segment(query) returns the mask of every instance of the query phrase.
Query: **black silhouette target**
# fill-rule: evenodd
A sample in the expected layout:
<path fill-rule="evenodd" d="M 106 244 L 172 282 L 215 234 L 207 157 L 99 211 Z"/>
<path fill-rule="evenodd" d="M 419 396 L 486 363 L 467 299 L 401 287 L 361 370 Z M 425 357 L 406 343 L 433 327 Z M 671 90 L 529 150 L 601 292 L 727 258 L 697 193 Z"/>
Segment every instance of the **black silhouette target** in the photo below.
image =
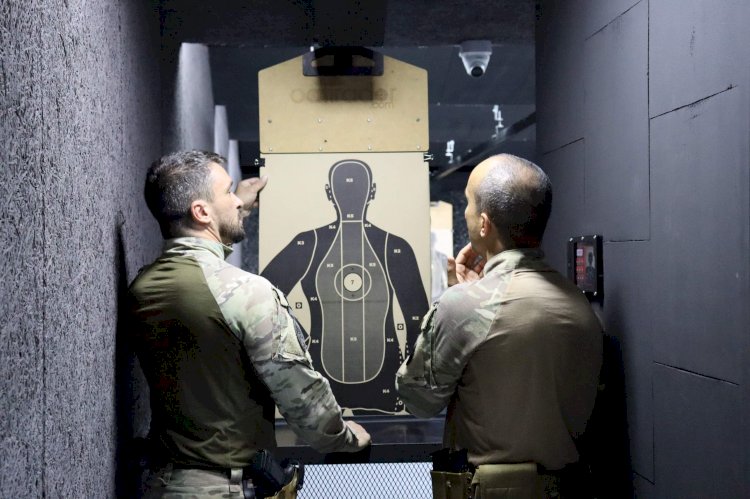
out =
<path fill-rule="evenodd" d="M 317 272 L 316 287 L 322 310 L 321 361 L 325 373 L 333 379 L 341 383 L 363 383 L 375 378 L 382 369 L 385 352 L 385 317 L 389 307 L 389 293 L 386 274 L 368 239 L 363 226 L 365 207 L 369 200 L 372 182 L 369 171 L 356 161 L 335 164 L 330 173 L 330 188 L 334 203 L 338 207 L 341 221 L 336 235 Z"/>
<path fill-rule="evenodd" d="M 408 345 L 413 345 L 417 335 L 420 318 L 426 312 L 428 304 L 423 284 L 412 248 L 405 240 L 374 226 L 366 218 L 367 207 L 375 198 L 376 187 L 370 167 L 361 160 L 344 160 L 334 164 L 328 171 L 328 183 L 321 192 L 326 194 L 336 209 L 336 220 L 322 227 L 298 234 L 264 269 L 262 274 L 287 294 L 299 282 L 308 301 L 311 316 L 310 351 L 315 367 L 328 378 L 340 404 L 355 411 L 398 412 L 403 408 L 393 389 L 395 373 L 402 360 L 396 331 L 405 332 Z M 394 320 L 394 303 L 397 299 L 404 319 Z"/>

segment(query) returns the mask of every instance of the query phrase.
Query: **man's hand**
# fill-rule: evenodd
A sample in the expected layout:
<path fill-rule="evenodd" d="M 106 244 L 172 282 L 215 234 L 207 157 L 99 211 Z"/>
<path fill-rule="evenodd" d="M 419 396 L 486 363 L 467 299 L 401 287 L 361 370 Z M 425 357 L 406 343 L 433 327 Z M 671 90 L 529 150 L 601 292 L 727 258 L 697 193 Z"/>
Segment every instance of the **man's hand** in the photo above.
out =
<path fill-rule="evenodd" d="M 257 198 L 259 193 L 266 185 L 268 179 L 267 175 L 262 177 L 253 177 L 240 181 L 235 191 L 235 195 L 237 195 L 243 203 L 242 213 L 243 217 L 248 215 L 251 213 L 252 209 L 258 206 Z"/>
<path fill-rule="evenodd" d="M 350 420 L 345 422 L 353 432 L 357 438 L 358 442 L 358 449 L 362 449 L 370 445 L 371 441 L 371 436 L 362 426 L 357 423 Z"/>
<path fill-rule="evenodd" d="M 481 277 L 485 262 L 482 256 L 477 254 L 471 247 L 470 243 L 463 248 L 455 258 L 448 258 L 447 272 L 448 274 L 448 285 L 452 286 L 459 283 L 468 282 L 477 280 Z"/>

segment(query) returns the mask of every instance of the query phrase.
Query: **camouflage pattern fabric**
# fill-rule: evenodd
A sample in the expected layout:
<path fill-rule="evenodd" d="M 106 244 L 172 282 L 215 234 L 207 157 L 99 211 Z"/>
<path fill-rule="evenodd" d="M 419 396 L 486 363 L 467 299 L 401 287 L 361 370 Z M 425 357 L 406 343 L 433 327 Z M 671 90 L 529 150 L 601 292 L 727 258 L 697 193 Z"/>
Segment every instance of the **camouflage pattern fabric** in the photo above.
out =
<path fill-rule="evenodd" d="M 413 353 L 400 368 L 396 377 L 397 390 L 407 409 L 419 417 L 433 417 L 447 406 L 444 445 L 453 450 L 466 449 L 472 465 L 533 462 L 549 470 L 559 470 L 580 459 L 573 439 L 584 431 L 594 406 L 602 360 L 602 328 L 587 299 L 571 281 L 547 265 L 540 249 L 514 249 L 501 252 L 487 260 L 482 279 L 450 287 L 424 319 Z"/>
<path fill-rule="evenodd" d="M 280 412 L 295 433 L 319 452 L 357 450 L 357 438 L 343 421 L 341 410 L 332 393 L 327 380 L 313 369 L 311 359 L 306 349 L 305 338 L 307 334 L 292 315 L 286 297 L 264 278 L 244 271 L 224 261 L 225 256 L 232 252 L 230 247 L 201 238 L 183 237 L 166 241 L 165 255 L 176 255 L 194 258 L 203 270 L 208 285 L 229 327 L 243 344 L 256 373 L 268 388 Z"/>
<path fill-rule="evenodd" d="M 486 339 L 498 309 L 501 305 L 505 290 L 514 270 L 518 267 L 523 258 L 526 267 L 542 269 L 546 267 L 540 250 L 509 250 L 491 258 L 485 266 L 483 278 L 474 282 L 455 285 L 444 292 L 439 301 L 434 303 L 423 320 L 420 333 L 411 357 L 406 360 L 397 373 L 396 380 L 397 389 L 409 412 L 420 417 L 431 417 L 437 415 L 446 406 L 453 395 L 464 368 L 473 351 Z"/>

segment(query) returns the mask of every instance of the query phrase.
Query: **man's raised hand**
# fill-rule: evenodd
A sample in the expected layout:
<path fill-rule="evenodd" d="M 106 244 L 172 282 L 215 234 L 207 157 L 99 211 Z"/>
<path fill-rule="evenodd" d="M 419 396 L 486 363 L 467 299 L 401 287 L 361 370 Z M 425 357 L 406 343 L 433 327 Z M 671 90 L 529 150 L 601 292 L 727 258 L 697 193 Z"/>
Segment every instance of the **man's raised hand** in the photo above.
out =
<path fill-rule="evenodd" d="M 454 258 L 448 258 L 447 273 L 448 271 L 448 285 L 451 286 L 460 283 L 477 280 L 481 277 L 485 262 L 484 258 L 473 250 L 470 243 L 459 251 L 458 255 Z"/>
<path fill-rule="evenodd" d="M 237 195 L 243 203 L 242 213 L 244 217 L 251 213 L 252 209 L 258 207 L 258 194 L 265 186 L 268 180 L 267 175 L 262 177 L 253 177 L 245 179 L 239 182 L 234 194 Z"/>

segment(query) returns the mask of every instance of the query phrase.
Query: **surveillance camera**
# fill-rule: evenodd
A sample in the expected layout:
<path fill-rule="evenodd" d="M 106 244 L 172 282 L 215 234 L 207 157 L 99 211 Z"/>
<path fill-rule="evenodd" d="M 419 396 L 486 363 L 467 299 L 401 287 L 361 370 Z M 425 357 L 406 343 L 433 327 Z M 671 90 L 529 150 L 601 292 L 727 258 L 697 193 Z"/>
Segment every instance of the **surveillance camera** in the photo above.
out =
<path fill-rule="evenodd" d="M 486 71 L 492 52 L 492 46 L 490 41 L 486 40 L 473 40 L 460 43 L 460 48 L 459 55 L 468 74 L 474 77 L 481 77 Z"/>

